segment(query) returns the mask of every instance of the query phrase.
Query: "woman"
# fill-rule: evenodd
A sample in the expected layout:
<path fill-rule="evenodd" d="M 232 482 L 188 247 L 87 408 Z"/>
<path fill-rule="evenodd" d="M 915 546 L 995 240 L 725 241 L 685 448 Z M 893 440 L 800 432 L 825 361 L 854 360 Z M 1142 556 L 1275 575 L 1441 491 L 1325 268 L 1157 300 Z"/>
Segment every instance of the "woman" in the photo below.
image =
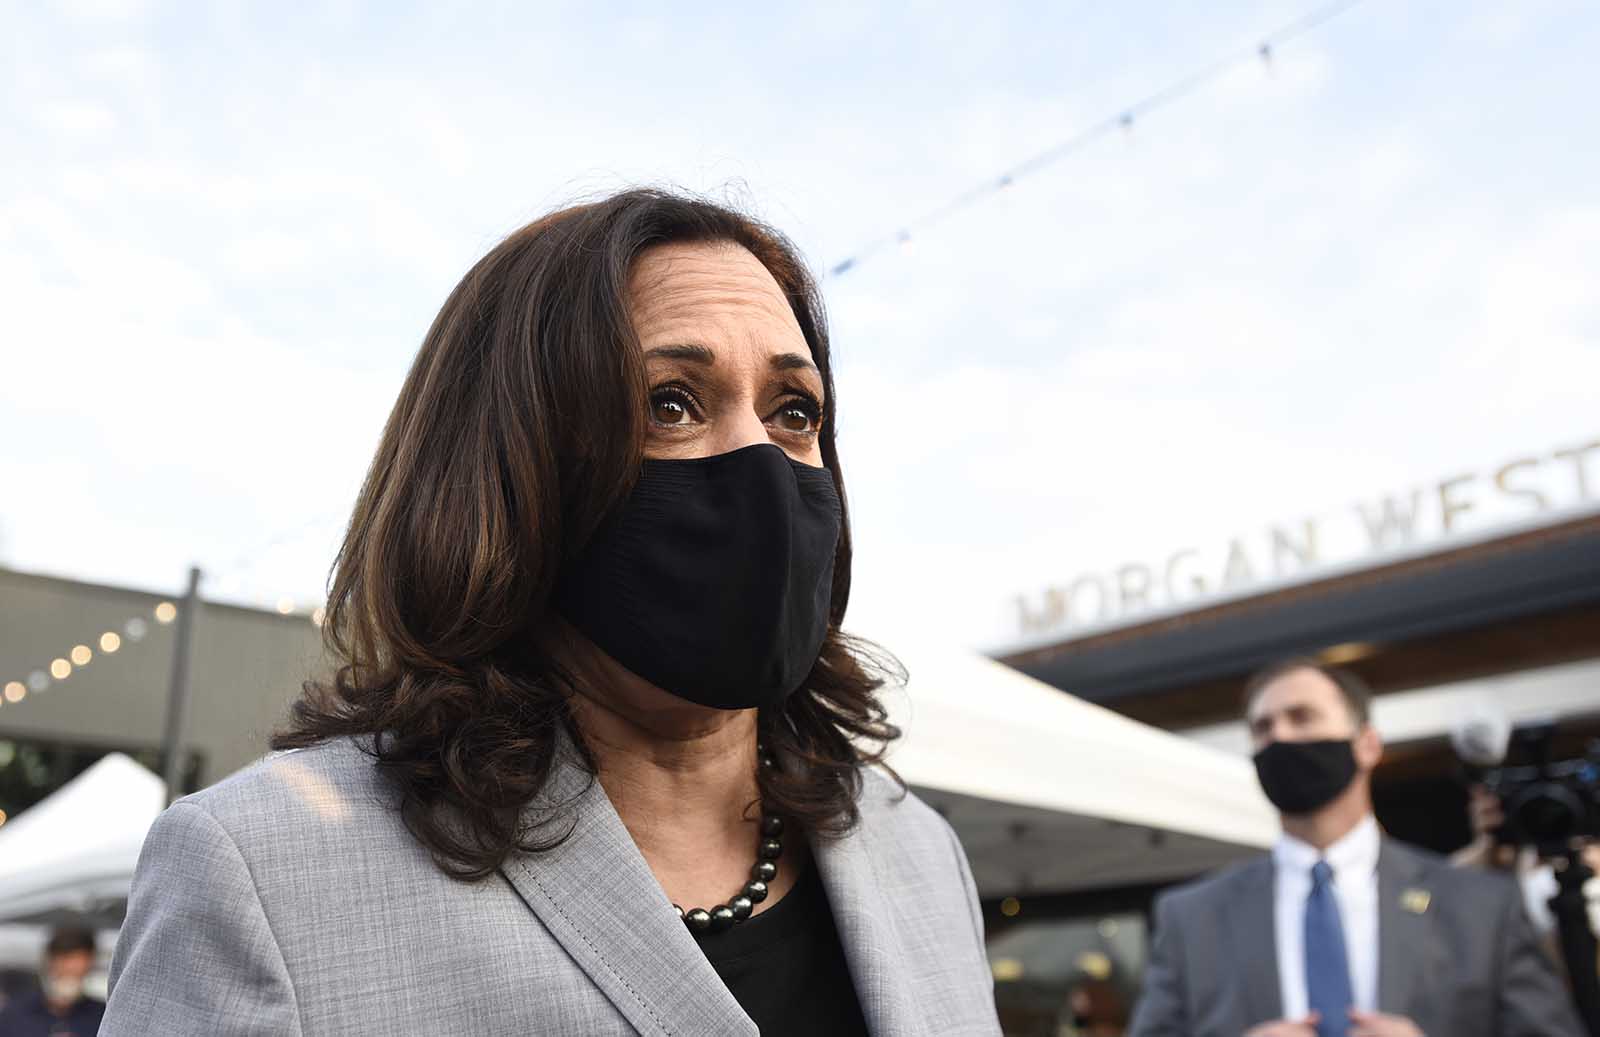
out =
<path fill-rule="evenodd" d="M 311 684 L 274 747 L 288 750 L 172 807 L 148 835 L 114 963 L 104 1034 L 187 1034 L 991 1034 L 998 1033 L 974 887 L 958 842 L 943 820 L 873 768 L 896 732 L 875 699 L 882 668 L 841 632 L 851 566 L 825 325 L 814 286 L 791 246 L 777 234 L 719 206 L 638 190 L 539 219 L 495 248 L 458 285 L 429 331 L 388 423 L 335 566 L 326 631 L 339 667 L 332 681 Z"/>

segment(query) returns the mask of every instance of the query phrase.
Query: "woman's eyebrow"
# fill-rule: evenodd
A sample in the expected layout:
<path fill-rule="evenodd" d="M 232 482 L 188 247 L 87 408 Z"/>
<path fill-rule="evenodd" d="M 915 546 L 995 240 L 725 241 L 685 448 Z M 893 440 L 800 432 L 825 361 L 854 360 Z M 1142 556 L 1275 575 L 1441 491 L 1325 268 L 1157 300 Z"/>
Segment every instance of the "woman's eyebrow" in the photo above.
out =
<path fill-rule="evenodd" d="M 776 371 L 807 370 L 820 374 L 816 366 L 811 359 L 801 354 L 791 352 L 774 356 L 771 361 L 772 366 Z"/>
<path fill-rule="evenodd" d="M 715 361 L 715 355 L 712 350 L 704 346 L 689 344 L 677 344 L 654 347 L 646 350 L 645 356 L 686 361 L 711 366 Z"/>
<path fill-rule="evenodd" d="M 705 346 L 690 344 L 672 344 L 653 347 L 645 351 L 645 357 L 686 361 L 709 366 L 715 363 L 715 353 Z M 814 362 L 803 354 L 791 352 L 776 355 L 771 358 L 771 366 L 776 371 L 808 370 L 821 375 Z"/>

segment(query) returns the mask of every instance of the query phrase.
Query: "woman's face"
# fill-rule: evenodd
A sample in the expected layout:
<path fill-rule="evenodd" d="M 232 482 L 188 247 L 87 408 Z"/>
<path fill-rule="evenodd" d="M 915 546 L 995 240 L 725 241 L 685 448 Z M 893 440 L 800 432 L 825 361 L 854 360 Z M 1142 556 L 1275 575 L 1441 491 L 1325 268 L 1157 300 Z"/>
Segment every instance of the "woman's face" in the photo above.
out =
<path fill-rule="evenodd" d="M 774 443 L 795 460 L 819 467 L 823 464 L 817 437 L 824 418 L 823 383 L 799 326 L 777 282 L 755 256 L 743 248 L 729 243 L 666 244 L 643 252 L 636 261 L 628 286 L 629 313 L 643 350 L 648 381 L 650 418 L 644 456 L 655 459 L 681 459 L 716 455 L 760 443 Z"/>

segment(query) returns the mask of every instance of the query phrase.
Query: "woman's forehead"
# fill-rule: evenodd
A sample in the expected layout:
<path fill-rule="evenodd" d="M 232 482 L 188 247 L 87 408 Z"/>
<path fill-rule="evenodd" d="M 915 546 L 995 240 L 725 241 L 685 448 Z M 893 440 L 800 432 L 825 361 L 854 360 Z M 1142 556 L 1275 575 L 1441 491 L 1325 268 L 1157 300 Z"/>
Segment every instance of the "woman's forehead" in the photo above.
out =
<path fill-rule="evenodd" d="M 636 260 L 629 282 L 629 311 L 637 331 L 643 338 L 674 331 L 687 332 L 703 327 L 708 332 L 720 327 L 762 326 L 764 340 L 780 332 L 784 341 L 771 343 L 775 352 L 791 349 L 804 338 L 783 291 L 766 267 L 748 250 L 726 242 L 660 245 L 647 251 Z"/>

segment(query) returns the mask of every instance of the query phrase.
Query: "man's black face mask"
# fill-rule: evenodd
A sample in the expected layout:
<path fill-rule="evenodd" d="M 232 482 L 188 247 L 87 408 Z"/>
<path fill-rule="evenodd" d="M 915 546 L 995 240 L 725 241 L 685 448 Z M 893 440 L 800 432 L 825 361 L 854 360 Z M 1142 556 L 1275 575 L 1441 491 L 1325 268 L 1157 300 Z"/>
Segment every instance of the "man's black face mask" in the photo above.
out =
<path fill-rule="evenodd" d="M 1322 740 L 1303 742 L 1275 741 L 1255 754 L 1254 761 L 1261 785 L 1268 799 L 1284 814 L 1301 815 L 1313 813 L 1332 802 L 1350 786 L 1358 772 L 1353 742 L 1349 740 Z"/>

